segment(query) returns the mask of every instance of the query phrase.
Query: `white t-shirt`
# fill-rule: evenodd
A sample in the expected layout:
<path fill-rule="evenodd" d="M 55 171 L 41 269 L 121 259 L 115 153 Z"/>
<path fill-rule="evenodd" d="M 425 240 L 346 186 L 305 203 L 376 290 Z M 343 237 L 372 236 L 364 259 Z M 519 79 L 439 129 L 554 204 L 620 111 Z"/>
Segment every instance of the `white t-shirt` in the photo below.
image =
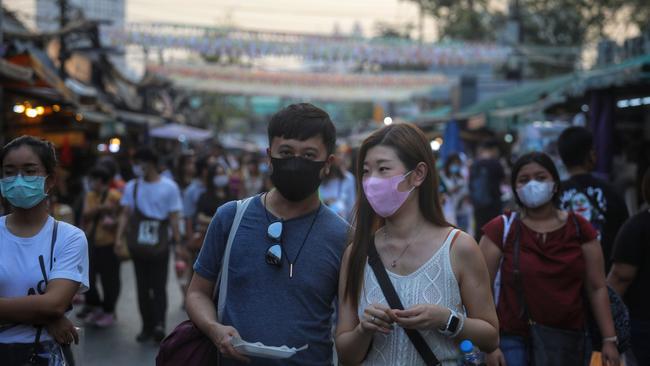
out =
<path fill-rule="evenodd" d="M 177 212 L 181 212 L 183 207 L 181 195 L 178 186 L 175 182 L 163 177 L 162 176 L 158 182 L 147 182 L 143 179 L 138 179 L 137 207 L 145 216 L 160 220 L 164 220 L 168 218 L 170 213 Z M 134 210 L 134 189 L 136 180 L 130 180 L 126 186 L 120 204 Z"/>
<path fill-rule="evenodd" d="M 80 283 L 79 293 L 84 292 L 89 288 L 89 271 L 87 239 L 83 231 L 76 227 L 59 221 L 54 249 L 54 256 L 52 270 L 49 268 L 51 243 L 54 220 L 51 216 L 38 234 L 29 238 L 16 237 L 6 227 L 6 216 L 0 218 L 0 297 L 8 298 L 42 294 L 46 289 L 38 256 L 43 256 L 48 281 L 55 279 L 67 279 Z M 36 328 L 31 325 L 17 325 L 7 328 L 0 327 L 0 343 L 33 343 L 36 335 Z M 52 339 L 44 328 L 41 337 L 41 341 L 47 341 Z"/>

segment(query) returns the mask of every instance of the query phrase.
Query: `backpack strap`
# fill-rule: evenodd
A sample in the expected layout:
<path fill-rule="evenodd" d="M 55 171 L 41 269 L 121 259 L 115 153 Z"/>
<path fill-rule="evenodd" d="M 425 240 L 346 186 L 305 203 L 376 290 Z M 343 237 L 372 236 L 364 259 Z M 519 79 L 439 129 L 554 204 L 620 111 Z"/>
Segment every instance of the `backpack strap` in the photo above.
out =
<path fill-rule="evenodd" d="M 237 231 L 246 210 L 249 205 L 256 196 L 254 196 L 246 199 L 237 201 L 237 208 L 233 223 L 230 230 L 226 246 L 223 254 L 221 267 L 217 281 L 218 285 L 217 320 L 221 323 L 226 302 L 228 286 L 228 278 L 229 260 L 231 251 Z"/>
<path fill-rule="evenodd" d="M 502 240 L 502 248 L 505 248 L 506 243 L 509 232 L 512 225 L 516 219 L 517 217 L 517 212 L 513 211 L 509 217 L 505 214 L 501 215 L 501 217 L 504 223 L 503 235 Z"/>
<path fill-rule="evenodd" d="M 517 218 L 517 212 L 512 212 L 510 216 L 504 215 L 506 214 L 501 215 L 503 222 L 504 226 L 502 238 L 502 254 L 505 249 L 508 235 L 513 224 Z M 493 285 L 493 293 L 495 305 L 498 305 L 499 301 L 501 284 L 502 280 L 501 268 L 504 260 L 504 256 L 503 253 L 499 261 L 499 262 Z"/>
<path fill-rule="evenodd" d="M 141 214 L 137 204 L 137 198 L 138 184 L 139 182 L 137 177 L 134 185 L 133 198 L 134 211 L 135 211 Z"/>

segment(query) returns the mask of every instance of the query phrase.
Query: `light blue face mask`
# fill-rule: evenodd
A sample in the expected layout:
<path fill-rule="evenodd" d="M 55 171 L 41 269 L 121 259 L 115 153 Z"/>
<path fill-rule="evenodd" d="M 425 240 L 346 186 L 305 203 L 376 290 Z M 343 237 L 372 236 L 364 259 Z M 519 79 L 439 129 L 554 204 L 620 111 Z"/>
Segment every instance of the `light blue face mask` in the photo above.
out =
<path fill-rule="evenodd" d="M 35 206 L 44 200 L 47 196 L 44 189 L 46 176 L 30 176 L 28 181 L 21 175 L 8 177 L 0 179 L 0 189 L 3 197 L 7 199 L 13 206 L 25 209 L 29 209 Z"/>

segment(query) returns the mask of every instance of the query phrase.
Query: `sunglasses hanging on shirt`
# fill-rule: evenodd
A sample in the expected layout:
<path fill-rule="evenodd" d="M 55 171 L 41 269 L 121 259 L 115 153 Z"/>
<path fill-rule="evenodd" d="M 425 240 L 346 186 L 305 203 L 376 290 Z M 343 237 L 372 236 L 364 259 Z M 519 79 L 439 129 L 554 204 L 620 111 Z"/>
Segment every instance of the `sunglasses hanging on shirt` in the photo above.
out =
<path fill-rule="evenodd" d="M 281 220 L 270 224 L 267 229 L 267 238 L 276 244 L 274 244 L 270 247 L 268 249 L 265 256 L 266 263 L 280 267 L 282 264 L 282 247 L 281 240 L 283 228 L 283 224 Z"/>
<path fill-rule="evenodd" d="M 265 260 L 267 264 L 273 265 L 278 267 L 282 267 L 283 255 L 282 237 L 284 225 L 282 220 L 270 223 L 267 229 L 267 238 L 274 244 L 269 247 L 265 255 Z M 293 271 L 294 265 L 297 261 L 299 256 L 320 213 L 322 204 L 319 204 L 319 207 L 315 215 L 299 249 L 293 261 L 290 261 L 287 254 L 287 261 L 289 264 L 289 277 L 293 279 Z M 268 193 L 264 193 L 264 201 L 265 213 L 269 222 L 271 221 L 268 215 L 267 200 Z"/>

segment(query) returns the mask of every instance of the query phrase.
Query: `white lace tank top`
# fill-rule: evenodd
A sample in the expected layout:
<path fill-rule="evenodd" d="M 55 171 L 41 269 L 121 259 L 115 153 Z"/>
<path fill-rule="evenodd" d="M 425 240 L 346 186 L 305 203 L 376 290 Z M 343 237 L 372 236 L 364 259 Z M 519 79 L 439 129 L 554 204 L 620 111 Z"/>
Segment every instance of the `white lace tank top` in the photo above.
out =
<path fill-rule="evenodd" d="M 435 304 L 452 309 L 457 312 L 464 314 L 459 286 L 451 266 L 450 255 L 451 243 L 458 230 L 454 229 L 450 233 L 442 246 L 428 261 L 411 274 L 404 276 L 393 273 L 387 269 L 391 281 L 405 308 L 420 304 Z M 371 349 L 362 365 L 426 365 L 402 328 L 396 326 L 389 334 L 375 333 Z M 426 331 L 420 331 L 423 337 L 435 355 L 444 366 L 456 365 L 458 354 L 456 341 L 442 335 L 436 329 Z M 364 282 L 359 303 L 358 314 L 362 318 L 364 309 L 373 303 L 388 304 L 371 267 L 366 263 L 364 274 Z"/>

